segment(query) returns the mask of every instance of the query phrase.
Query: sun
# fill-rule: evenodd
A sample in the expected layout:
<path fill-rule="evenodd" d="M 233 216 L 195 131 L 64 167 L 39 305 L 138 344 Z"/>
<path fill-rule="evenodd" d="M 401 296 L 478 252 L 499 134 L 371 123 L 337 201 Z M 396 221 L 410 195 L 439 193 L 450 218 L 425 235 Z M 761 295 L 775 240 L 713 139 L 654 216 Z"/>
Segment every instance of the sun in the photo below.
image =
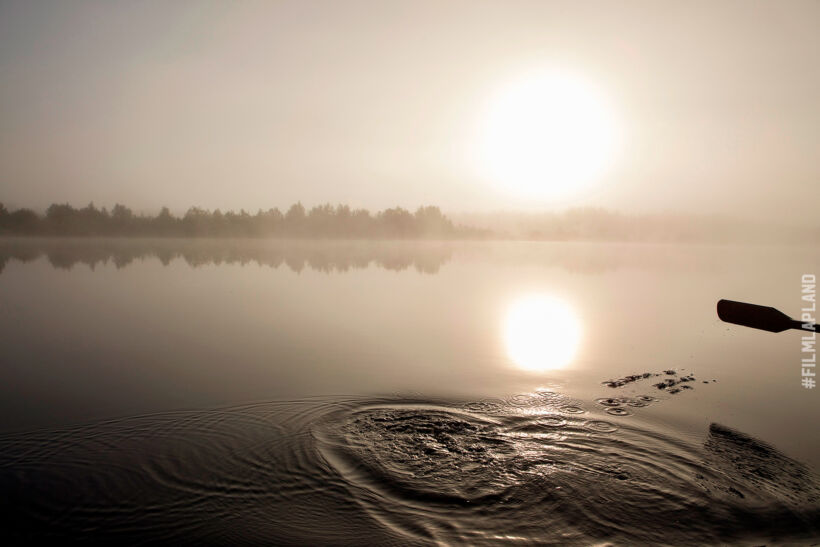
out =
<path fill-rule="evenodd" d="M 491 97 L 484 115 L 480 150 L 484 175 L 506 192 L 529 198 L 563 198 L 579 192 L 600 176 L 614 155 L 615 137 L 613 118 L 607 103 L 594 86 L 574 76 L 556 71 L 538 71 L 524 74 L 499 90 Z"/>
<path fill-rule="evenodd" d="M 524 370 L 536 372 L 564 368 L 573 360 L 581 340 L 581 323 L 573 310 L 566 302 L 545 294 L 531 294 L 522 297 L 512 303 L 505 318 L 504 325 L 504 339 L 508 356 L 515 365 Z"/>

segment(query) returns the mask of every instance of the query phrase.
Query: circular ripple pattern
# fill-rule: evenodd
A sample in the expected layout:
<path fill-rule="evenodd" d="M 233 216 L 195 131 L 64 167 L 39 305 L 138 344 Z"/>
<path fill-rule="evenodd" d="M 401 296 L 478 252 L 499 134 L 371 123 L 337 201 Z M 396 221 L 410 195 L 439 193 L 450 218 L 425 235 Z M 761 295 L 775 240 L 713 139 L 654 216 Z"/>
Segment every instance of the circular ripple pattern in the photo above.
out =
<path fill-rule="evenodd" d="M 531 407 L 543 405 L 545 403 L 545 399 L 536 394 L 517 394 L 510 397 L 507 401 L 508 405 L 519 407 Z"/>
<path fill-rule="evenodd" d="M 590 430 L 599 433 L 610 433 L 614 432 L 618 430 L 617 426 L 609 422 L 601 420 L 590 420 L 583 425 Z"/>
<path fill-rule="evenodd" d="M 627 410 L 626 409 L 619 407 L 611 407 L 606 409 L 606 412 L 611 415 L 620 416 L 629 416 L 632 414 Z"/>
<path fill-rule="evenodd" d="M 549 416 L 547 417 L 541 417 L 537 419 L 537 424 L 544 425 L 550 427 L 560 427 L 564 426 L 568 423 L 564 418 L 557 416 Z"/>
<path fill-rule="evenodd" d="M 566 405 L 558 407 L 559 411 L 564 413 L 571 414 L 582 414 L 586 412 L 586 410 L 579 406 L 573 405 Z"/>
<path fill-rule="evenodd" d="M 516 412 L 486 416 L 442 405 L 392 404 L 367 406 L 333 417 L 315 430 L 323 456 L 350 484 L 362 505 L 374 519 L 413 539 L 440 544 L 493 544 L 503 537 L 534 543 L 588 544 L 602 541 L 631 544 L 670 543 L 718 543 L 785 532 L 813 533 L 812 517 L 820 515 L 818 489 L 813 483 L 796 505 L 793 490 L 775 485 L 789 484 L 780 475 L 778 459 L 784 456 L 756 441 L 739 443 L 731 430 L 713 429 L 705 446 L 694 445 L 650 428 L 568 416 L 522 415 Z M 747 460 L 747 450 L 756 453 L 756 479 L 740 473 L 734 462 Z M 808 469 L 794 467 L 786 472 L 793 480 Z M 621 415 L 631 414 L 623 407 L 607 407 Z M 769 489 L 754 485 L 765 476 Z M 552 411 L 566 411 L 561 401 Z"/>
<path fill-rule="evenodd" d="M 266 403 L 208 411 L 172 413 L 114 420 L 77 428 L 0 437 L 0 488 L 4 538 L 15 544 L 47 537 L 51 543 L 298 544 L 358 544 L 363 540 L 379 545 L 495 544 L 504 537 L 525 544 L 585 545 L 604 542 L 626 544 L 806 543 L 820 534 L 820 488 L 813 472 L 762 442 L 722 426 L 712 425 L 703 442 L 632 419 L 618 425 L 587 415 L 575 402 L 555 394 L 537 395 L 537 408 L 527 398 L 526 412 L 509 402 L 486 400 L 477 405 L 418 399 L 320 399 Z"/>
<path fill-rule="evenodd" d="M 40 431 L 21 437 L 0 437 L 0 484 L 4 539 L 29 543 L 41 533 L 52 543 L 60 543 L 129 544 L 347 544 L 352 536 L 376 534 L 374 541 L 390 544 L 392 535 L 378 532 L 358 505 L 350 502 L 345 483 L 319 460 L 308 436 L 309 425 L 328 413 L 347 406 L 349 401 L 308 400 L 270 403 L 215 410 L 170 413 L 115 420 L 57 431 Z"/>
<path fill-rule="evenodd" d="M 600 398 L 595 401 L 602 406 L 611 407 L 617 407 L 621 405 L 622 401 L 617 398 Z"/>
<path fill-rule="evenodd" d="M 463 405 L 464 409 L 472 412 L 485 413 L 490 414 L 500 412 L 504 405 L 504 401 L 497 399 L 484 399 L 480 401 L 470 402 Z"/>

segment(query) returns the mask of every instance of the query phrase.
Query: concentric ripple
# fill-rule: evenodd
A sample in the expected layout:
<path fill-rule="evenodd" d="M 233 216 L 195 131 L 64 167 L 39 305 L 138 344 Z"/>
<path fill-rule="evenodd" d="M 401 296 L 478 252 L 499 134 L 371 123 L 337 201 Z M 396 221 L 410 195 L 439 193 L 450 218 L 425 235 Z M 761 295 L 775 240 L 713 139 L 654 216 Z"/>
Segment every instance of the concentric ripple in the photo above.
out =
<path fill-rule="evenodd" d="M 610 433 L 614 432 L 618 430 L 617 426 L 609 422 L 602 420 L 590 420 L 583 425 L 588 429 L 595 432 L 602 433 Z"/>
<path fill-rule="evenodd" d="M 72 542 L 111 544 L 334 544 L 345 543 L 358 534 L 369 534 L 375 541 L 391 543 L 395 535 L 377 528 L 349 497 L 343 481 L 321 462 L 310 442 L 309 426 L 324 415 L 350 404 L 344 400 L 330 401 L 314 400 L 269 403 L 224 409 L 151 415 L 110 421 L 58 431 L 39 431 L 21 437 L 7 436 L 0 439 L 0 510 L 4 538 L 14 544 L 42 537 L 53 543 Z"/>
<path fill-rule="evenodd" d="M 528 544 L 686 544 L 803 542 L 820 534 L 820 490 L 815 474 L 770 446 L 714 423 L 701 442 L 641 421 L 639 417 L 609 421 L 603 409 L 586 411 L 576 402 L 554 393 L 523 398 L 491 399 L 470 403 L 401 398 L 368 399 L 316 399 L 137 417 L 54 431 L 0 437 L 0 510 L 4 537 L 14 544 L 46 538 L 53 543 L 105 543 L 383 545 L 494 544 L 503 539 Z"/>
<path fill-rule="evenodd" d="M 564 405 L 559 407 L 558 406 L 558 410 L 563 413 L 572 414 L 583 414 L 587 411 L 580 406 L 574 405 Z"/>
<path fill-rule="evenodd" d="M 607 414 L 618 416 L 630 416 L 631 414 L 630 412 L 623 408 L 619 407 L 611 407 L 606 409 Z"/>
<path fill-rule="evenodd" d="M 507 398 L 507 403 L 512 406 L 521 407 L 532 407 L 542 405 L 546 401 L 537 394 L 517 394 Z"/>
<path fill-rule="evenodd" d="M 537 420 L 538 425 L 545 425 L 551 427 L 562 427 L 566 425 L 567 421 L 563 417 L 557 416 L 549 416 L 545 417 L 542 417 Z"/>
<path fill-rule="evenodd" d="M 472 412 L 493 414 L 492 413 L 500 412 L 503 409 L 504 401 L 499 399 L 484 399 L 480 401 L 470 402 L 463 405 L 464 409 Z"/>
<path fill-rule="evenodd" d="M 315 428 L 320 452 L 348 483 L 360 504 L 373 518 L 409 538 L 443 544 L 490 544 L 503 537 L 538 543 L 585 544 L 600 541 L 631 543 L 715 543 L 768 538 L 785 532 L 808 537 L 818 531 L 813 519 L 820 515 L 817 483 L 787 492 L 761 489 L 747 470 L 734 467 L 731 472 L 714 464 L 715 444 L 741 461 L 750 449 L 769 462 L 766 478 L 773 483 L 782 484 L 785 478 L 776 476 L 777 460 L 786 457 L 761 443 L 738 443 L 733 431 L 714 425 L 705 445 L 689 444 L 672 435 L 647 427 L 616 425 L 605 420 L 573 418 L 565 415 L 523 415 L 513 412 L 491 416 L 469 413 L 460 408 L 395 402 L 390 404 L 368 405 L 332 417 Z M 795 480 L 809 471 L 795 462 L 784 471 Z M 630 415 L 623 407 L 610 407 L 606 410 Z"/>

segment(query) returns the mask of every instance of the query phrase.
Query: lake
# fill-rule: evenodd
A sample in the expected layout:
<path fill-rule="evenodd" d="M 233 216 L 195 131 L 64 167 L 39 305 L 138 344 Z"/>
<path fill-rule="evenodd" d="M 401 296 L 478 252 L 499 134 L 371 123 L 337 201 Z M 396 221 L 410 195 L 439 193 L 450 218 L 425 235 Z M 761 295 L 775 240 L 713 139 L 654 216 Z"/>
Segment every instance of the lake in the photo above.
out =
<path fill-rule="evenodd" d="M 728 246 L 545 242 L 0 239 L 0 482 L 4 531 L 17 541 L 39 539 L 139 543 L 419 544 L 547 543 L 578 544 L 802 542 L 820 537 L 820 437 L 816 423 L 819 392 L 801 387 L 801 332 L 767 333 L 720 322 L 714 307 L 721 298 L 771 305 L 796 318 L 801 312 L 801 275 L 820 272 L 820 247 Z"/>

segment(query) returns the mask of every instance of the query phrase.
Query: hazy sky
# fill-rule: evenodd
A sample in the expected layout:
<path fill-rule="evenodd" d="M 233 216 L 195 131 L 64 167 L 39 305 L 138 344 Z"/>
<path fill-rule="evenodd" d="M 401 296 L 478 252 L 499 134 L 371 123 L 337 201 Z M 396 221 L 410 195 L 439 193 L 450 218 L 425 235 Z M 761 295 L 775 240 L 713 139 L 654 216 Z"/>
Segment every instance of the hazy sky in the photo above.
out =
<path fill-rule="evenodd" d="M 308 206 L 329 201 L 373 208 L 438 204 L 448 211 L 536 209 L 595 204 L 630 211 L 692 210 L 814 221 L 820 196 L 820 1 L 724 2 L 481 2 L 477 1 L 183 2 L 34 2 L 0 2 L 0 200 L 12 206 L 44 207 L 52 202 L 107 205 L 121 202 L 150 212 L 165 204 L 180 212 L 190 205 L 223 209 L 283 207 L 299 199 Z M 503 86 L 531 70 L 556 69 L 577 75 L 605 97 L 620 143 L 607 169 L 586 189 L 557 200 L 524 198 L 485 181 L 476 142 L 489 99 Z"/>

